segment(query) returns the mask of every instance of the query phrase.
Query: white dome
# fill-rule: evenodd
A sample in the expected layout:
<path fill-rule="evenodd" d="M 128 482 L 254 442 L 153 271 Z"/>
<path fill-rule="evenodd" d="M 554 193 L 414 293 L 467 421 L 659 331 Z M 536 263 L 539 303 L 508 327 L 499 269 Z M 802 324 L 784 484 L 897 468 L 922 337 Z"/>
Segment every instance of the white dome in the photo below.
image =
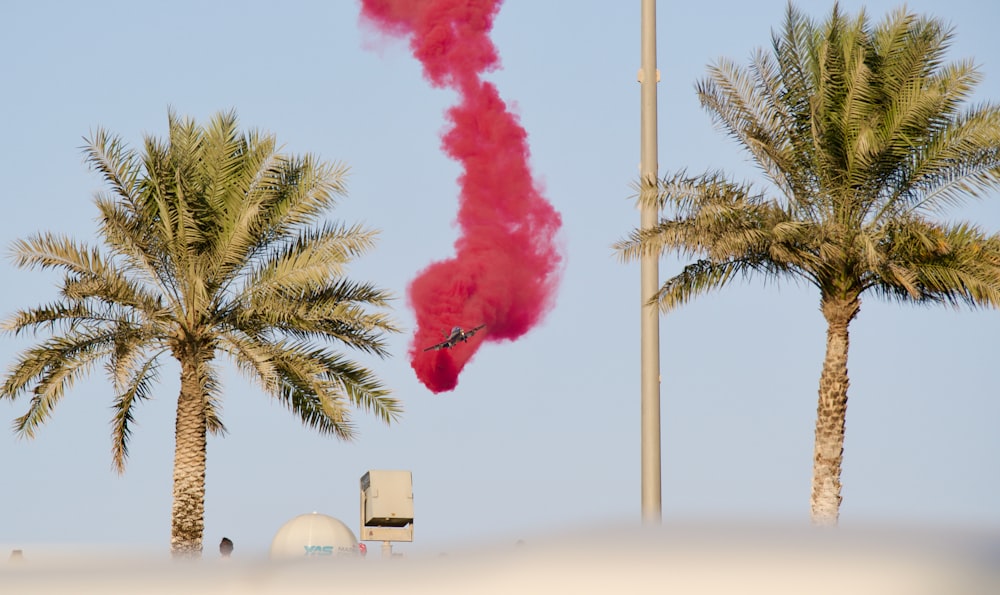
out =
<path fill-rule="evenodd" d="M 327 515 L 314 512 L 297 516 L 286 523 L 279 529 L 272 541 L 270 549 L 270 558 L 275 559 L 330 558 L 334 557 L 355 556 L 359 554 L 358 542 L 352 531 L 342 521 Z"/>

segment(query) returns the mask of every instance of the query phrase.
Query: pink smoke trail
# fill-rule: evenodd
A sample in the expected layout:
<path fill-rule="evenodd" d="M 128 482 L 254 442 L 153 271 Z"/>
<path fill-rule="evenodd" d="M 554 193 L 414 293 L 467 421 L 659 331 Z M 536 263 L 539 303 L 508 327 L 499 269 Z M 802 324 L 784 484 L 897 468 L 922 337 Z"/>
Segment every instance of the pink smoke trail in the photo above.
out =
<path fill-rule="evenodd" d="M 562 219 L 544 197 L 530 174 L 527 135 L 515 116 L 509 112 L 494 85 L 481 79 L 482 74 L 498 67 L 499 57 L 489 35 L 502 0 L 362 0 L 362 18 L 386 34 L 409 38 L 414 56 L 420 61 L 431 85 L 456 89 L 460 101 L 446 112 L 451 127 L 442 137 L 442 150 L 462 165 L 457 221 L 459 230 L 453 258 L 432 263 L 413 280 L 408 289 L 408 302 L 415 312 L 417 326 L 409 350 L 410 363 L 422 383 L 435 394 L 456 388 L 459 374 L 484 341 L 516 340 L 538 324 L 553 304 L 563 262 L 555 241 Z M 482 324 L 487 327 L 466 343 L 460 343 L 453 348 L 427 352 L 423 348 L 439 342 L 452 327 L 471 328 Z"/>

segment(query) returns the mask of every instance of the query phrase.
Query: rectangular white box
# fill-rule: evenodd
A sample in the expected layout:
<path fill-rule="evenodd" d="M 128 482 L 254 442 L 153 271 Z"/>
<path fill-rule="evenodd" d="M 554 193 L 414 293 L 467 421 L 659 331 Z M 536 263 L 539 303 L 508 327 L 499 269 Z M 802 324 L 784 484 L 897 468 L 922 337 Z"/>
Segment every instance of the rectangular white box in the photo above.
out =
<path fill-rule="evenodd" d="M 363 504 L 362 518 L 365 526 L 386 527 L 403 527 L 413 522 L 413 507 L 412 474 L 408 471 L 380 470 L 369 470 L 361 479 L 362 500 Z"/>

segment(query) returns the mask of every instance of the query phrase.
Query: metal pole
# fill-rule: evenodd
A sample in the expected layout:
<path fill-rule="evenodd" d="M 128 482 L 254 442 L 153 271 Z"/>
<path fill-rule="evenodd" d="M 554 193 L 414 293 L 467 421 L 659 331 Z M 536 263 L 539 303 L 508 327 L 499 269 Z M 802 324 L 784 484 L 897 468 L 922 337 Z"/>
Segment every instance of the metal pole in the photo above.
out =
<path fill-rule="evenodd" d="M 652 254 L 641 257 L 641 498 L 642 518 L 644 523 L 660 523 L 662 518 L 660 418 L 659 321 L 658 307 L 648 304 L 658 289 L 658 255 Z M 658 176 L 657 135 L 657 85 L 659 77 L 656 65 L 656 13 L 655 0 L 642 0 L 641 15 L 641 67 L 639 79 L 641 87 L 641 188 L 656 191 Z M 657 207 L 644 205 L 641 209 L 641 229 L 655 227 L 658 218 Z"/>

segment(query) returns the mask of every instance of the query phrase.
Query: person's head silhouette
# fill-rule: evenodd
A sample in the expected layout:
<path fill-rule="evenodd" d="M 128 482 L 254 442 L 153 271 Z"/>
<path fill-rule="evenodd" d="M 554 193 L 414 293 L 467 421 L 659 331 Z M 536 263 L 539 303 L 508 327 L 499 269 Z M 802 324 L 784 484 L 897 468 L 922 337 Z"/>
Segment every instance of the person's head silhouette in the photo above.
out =
<path fill-rule="evenodd" d="M 233 542 L 227 537 L 223 537 L 221 541 L 219 546 L 220 552 L 223 557 L 230 557 L 231 554 L 234 548 Z"/>

